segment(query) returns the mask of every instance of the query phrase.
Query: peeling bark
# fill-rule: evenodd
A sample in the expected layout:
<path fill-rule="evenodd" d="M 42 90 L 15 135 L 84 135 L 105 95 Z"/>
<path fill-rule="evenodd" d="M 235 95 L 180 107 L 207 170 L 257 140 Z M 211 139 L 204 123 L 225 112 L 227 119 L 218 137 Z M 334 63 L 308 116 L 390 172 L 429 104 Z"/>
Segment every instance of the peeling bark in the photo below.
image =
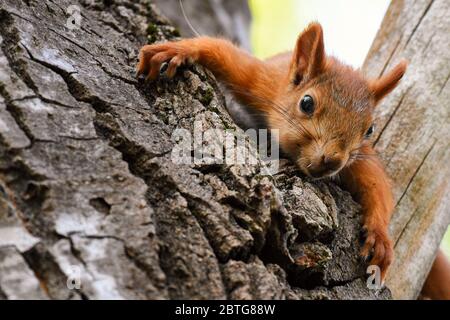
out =
<path fill-rule="evenodd" d="M 64 26 L 68 17 L 65 9 L 75 1 L 28 1 L 0 0 L 0 298 L 101 299 L 390 299 L 389 289 L 369 290 L 365 282 L 365 266 L 358 256 L 360 221 L 359 208 L 348 194 L 329 182 L 311 182 L 288 165 L 272 177 L 263 175 L 261 165 L 236 165 L 176 164 L 170 159 L 174 143 L 171 136 L 176 128 L 193 129 L 194 120 L 200 120 L 204 129 L 237 129 L 227 113 L 220 90 L 209 72 L 197 66 L 186 67 L 172 81 L 144 84 L 133 78 L 138 49 L 148 40 L 173 39 L 177 32 L 144 1 L 79 1 L 83 17 L 80 29 L 70 30 Z M 75 279 L 81 280 L 81 288 L 71 289 L 66 285 Z"/>
<path fill-rule="evenodd" d="M 378 76 L 393 66 L 402 58 L 409 60 L 409 67 L 401 84 L 382 104 L 378 109 L 378 119 L 379 135 L 376 140 L 376 148 L 380 153 L 393 180 L 396 208 L 390 227 L 391 234 L 395 242 L 396 259 L 386 280 L 395 298 L 414 299 L 418 296 L 429 271 L 442 238 L 450 222 L 449 147 L 450 136 L 449 121 L 449 111 L 450 91 L 448 83 L 450 72 L 450 2 L 443 0 L 424 0 L 412 2 L 406 1 L 392 1 L 381 27 L 366 60 L 364 69 L 372 76 Z"/>

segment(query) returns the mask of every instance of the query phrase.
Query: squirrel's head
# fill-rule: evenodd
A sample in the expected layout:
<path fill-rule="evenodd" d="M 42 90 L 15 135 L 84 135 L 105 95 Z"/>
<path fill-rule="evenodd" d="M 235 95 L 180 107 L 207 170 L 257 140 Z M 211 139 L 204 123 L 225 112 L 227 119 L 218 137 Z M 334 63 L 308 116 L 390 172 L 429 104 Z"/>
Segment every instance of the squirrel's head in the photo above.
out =
<path fill-rule="evenodd" d="M 368 80 L 358 71 L 344 65 L 335 59 L 325 55 L 323 39 L 323 32 L 320 24 L 312 23 L 299 36 L 290 66 L 288 84 L 278 96 L 268 120 L 272 128 L 279 128 L 280 145 L 283 151 L 293 158 L 302 171 L 311 177 L 320 178 L 334 175 L 353 160 L 360 157 L 360 149 L 368 140 L 374 131 L 373 116 L 373 111 L 380 100 L 395 88 L 406 70 L 406 62 L 402 61 L 390 71 L 378 79 Z"/>

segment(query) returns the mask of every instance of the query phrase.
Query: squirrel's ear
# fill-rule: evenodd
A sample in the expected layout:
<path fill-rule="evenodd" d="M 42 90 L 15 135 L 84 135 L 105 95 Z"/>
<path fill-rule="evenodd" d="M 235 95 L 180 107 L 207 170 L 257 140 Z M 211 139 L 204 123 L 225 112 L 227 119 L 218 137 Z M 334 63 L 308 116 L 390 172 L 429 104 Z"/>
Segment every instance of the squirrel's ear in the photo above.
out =
<path fill-rule="evenodd" d="M 323 31 L 321 25 L 318 23 L 311 23 L 299 36 L 296 45 L 291 66 L 291 78 L 294 83 L 298 84 L 305 79 L 310 79 L 318 75 L 324 70 L 326 58 L 325 53 L 323 37 Z"/>
<path fill-rule="evenodd" d="M 370 82 L 369 86 L 371 90 L 376 102 L 380 101 L 383 98 L 388 94 L 396 87 L 406 71 L 407 65 L 407 60 L 403 60 L 397 64 L 393 69 L 386 74 L 377 79 Z"/>

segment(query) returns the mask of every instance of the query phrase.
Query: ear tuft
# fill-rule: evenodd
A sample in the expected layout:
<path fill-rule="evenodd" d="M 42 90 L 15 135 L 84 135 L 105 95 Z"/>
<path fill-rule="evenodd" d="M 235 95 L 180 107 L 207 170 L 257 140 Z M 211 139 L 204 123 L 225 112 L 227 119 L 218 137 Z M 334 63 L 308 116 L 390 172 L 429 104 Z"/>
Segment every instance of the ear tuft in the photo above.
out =
<path fill-rule="evenodd" d="M 324 70 L 326 58 L 325 53 L 323 37 L 323 31 L 321 25 L 318 23 L 312 23 L 299 35 L 291 64 L 291 78 L 294 83 L 299 83 L 306 79 L 310 79 L 318 75 Z"/>
<path fill-rule="evenodd" d="M 403 59 L 391 70 L 387 73 L 379 78 L 370 82 L 370 89 L 372 92 L 376 102 L 380 101 L 383 98 L 393 90 L 394 90 L 405 73 L 407 68 L 408 62 Z"/>

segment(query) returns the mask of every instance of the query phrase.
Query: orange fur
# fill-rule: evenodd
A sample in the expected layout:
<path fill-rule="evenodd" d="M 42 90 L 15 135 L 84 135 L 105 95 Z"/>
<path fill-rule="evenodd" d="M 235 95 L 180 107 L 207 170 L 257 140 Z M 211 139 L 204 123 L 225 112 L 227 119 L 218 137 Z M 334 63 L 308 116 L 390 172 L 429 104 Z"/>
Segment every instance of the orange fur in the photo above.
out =
<path fill-rule="evenodd" d="M 268 68 L 267 65 L 235 46 L 231 42 L 222 39 L 206 37 L 182 40 L 181 41 L 161 44 L 144 46 L 141 51 L 138 68 L 138 74 L 143 74 L 148 73 L 148 80 L 155 80 L 158 76 L 161 65 L 166 61 L 170 60 L 167 72 L 167 76 L 172 77 L 175 73 L 176 69 L 179 65 L 179 61 L 182 63 L 189 62 L 197 62 L 211 70 L 218 79 L 226 83 L 231 89 L 236 91 L 237 98 L 243 103 L 253 104 L 252 96 L 257 96 L 263 99 L 272 100 L 275 96 L 273 81 L 282 76 L 282 72 L 277 72 L 272 68 Z M 174 57 L 176 62 L 174 65 Z"/>
<path fill-rule="evenodd" d="M 364 213 L 364 224 L 363 228 L 367 235 L 365 243 L 361 252 L 362 256 L 366 258 L 370 256 L 370 252 L 373 248 L 372 258 L 369 264 L 378 265 L 381 270 L 381 278 L 384 279 L 389 266 L 393 258 L 393 253 L 392 244 L 387 231 L 389 222 L 394 205 L 390 184 L 381 163 L 370 146 L 364 146 L 361 150 L 363 154 L 374 155 L 362 161 L 355 161 L 342 170 L 341 175 L 344 186 L 355 198 L 361 205 Z"/>
<path fill-rule="evenodd" d="M 403 60 L 398 64 L 389 72 L 378 79 L 371 81 L 369 85 L 374 94 L 375 100 L 378 101 L 380 100 L 392 91 L 397 85 L 403 76 L 407 68 L 407 64 L 406 60 Z"/>
<path fill-rule="evenodd" d="M 197 62 L 208 68 L 220 80 L 228 86 L 240 102 L 264 114 L 269 128 L 279 129 L 280 147 L 298 166 L 307 175 L 318 178 L 340 174 L 344 185 L 362 205 L 367 236 L 362 255 L 367 257 L 372 252 L 372 263 L 380 266 L 383 280 L 392 260 L 393 252 L 387 229 L 393 206 L 391 191 L 388 179 L 380 162 L 365 138 L 365 134 L 372 123 L 372 113 L 377 102 L 395 87 L 405 71 L 406 65 L 403 61 L 389 73 L 377 80 L 368 80 L 359 72 L 326 55 L 323 43 L 323 33 L 320 24 L 312 23 L 298 38 L 295 51 L 278 55 L 266 61 L 262 61 L 241 50 L 227 40 L 205 37 L 144 46 L 141 51 L 137 74 L 146 74 L 149 80 L 156 80 L 163 62 L 168 62 L 167 76 L 173 77 L 179 65 L 188 61 Z M 315 108 L 312 116 L 300 111 L 299 103 L 307 95 L 313 98 Z"/>

